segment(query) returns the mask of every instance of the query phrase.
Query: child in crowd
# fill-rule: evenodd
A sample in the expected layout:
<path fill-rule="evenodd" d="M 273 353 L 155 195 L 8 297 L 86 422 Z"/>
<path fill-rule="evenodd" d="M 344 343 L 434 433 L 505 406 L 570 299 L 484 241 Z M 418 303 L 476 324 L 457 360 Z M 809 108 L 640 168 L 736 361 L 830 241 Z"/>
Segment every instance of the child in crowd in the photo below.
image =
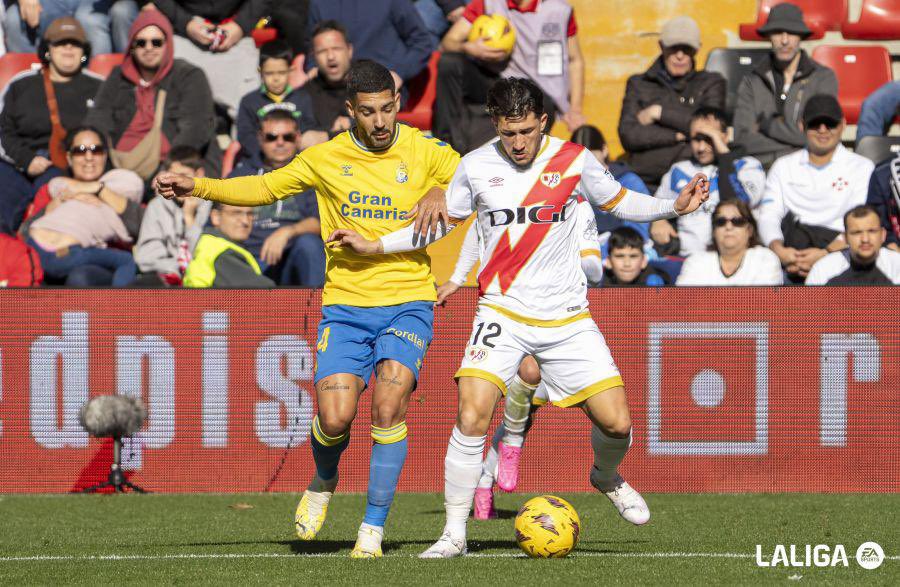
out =
<path fill-rule="evenodd" d="M 649 265 L 649 260 L 643 251 L 644 241 L 640 233 L 631 228 L 624 225 L 613 230 L 608 241 L 608 255 L 604 261 L 605 272 L 602 283 L 603 287 L 618 286 L 659 286 L 671 284 L 671 279 L 667 274 Z"/>
<path fill-rule="evenodd" d="M 137 282 L 142 286 L 180 285 L 193 251 L 208 219 L 212 203 L 193 197 L 177 197 L 169 201 L 157 195 L 148 205 L 142 221 L 138 240 L 132 252 L 139 269 L 143 273 Z M 171 149 L 163 166 L 163 170 L 194 177 L 205 177 L 202 154 L 192 147 L 179 146 Z"/>
<path fill-rule="evenodd" d="M 328 139 L 328 135 L 319 129 L 314 115 L 313 104 L 307 91 L 301 88 L 295 89 L 289 83 L 291 65 L 294 57 L 290 48 L 283 40 L 274 40 L 263 45 L 260 50 L 259 69 L 261 80 L 260 88 L 249 93 L 242 98 L 239 106 L 237 118 L 237 139 L 241 146 L 241 152 L 247 156 L 258 156 L 260 148 L 257 136 L 262 118 L 273 109 L 283 109 L 291 113 L 297 121 L 301 134 L 300 144 L 301 150 Z"/>

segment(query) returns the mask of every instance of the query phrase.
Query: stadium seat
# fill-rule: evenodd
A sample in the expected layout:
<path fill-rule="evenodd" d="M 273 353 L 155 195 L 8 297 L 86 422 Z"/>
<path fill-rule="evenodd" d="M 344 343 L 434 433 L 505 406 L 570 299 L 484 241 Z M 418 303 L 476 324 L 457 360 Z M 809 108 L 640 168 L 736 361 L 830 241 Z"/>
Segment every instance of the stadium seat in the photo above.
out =
<path fill-rule="evenodd" d="M 862 103 L 868 95 L 892 79 L 891 58 L 885 47 L 876 45 L 858 46 L 820 46 L 815 48 L 812 55 L 814 60 L 834 70 L 838 79 L 838 98 L 844 111 L 848 124 L 855 124 L 858 119 Z"/>
<path fill-rule="evenodd" d="M 398 113 L 398 120 L 416 127 L 422 130 L 430 130 L 432 121 L 432 110 L 436 93 L 437 68 L 440 52 L 433 52 L 426 69 L 408 83 L 409 97 L 406 105 L 406 109 Z"/>
<path fill-rule="evenodd" d="M 40 63 L 38 57 L 33 53 L 7 53 L 0 56 L 0 91 L 5 91 L 10 79 L 22 71 L 40 67 Z"/>
<path fill-rule="evenodd" d="M 900 40 L 900 0 L 862 0 L 862 6 L 859 20 L 855 22 L 848 22 L 846 14 L 841 26 L 841 31 L 844 38 L 851 39 L 880 40 Z"/>
<path fill-rule="evenodd" d="M 116 66 L 120 66 L 126 54 L 122 53 L 112 53 L 110 54 L 101 54 L 92 56 L 89 64 L 88 69 L 93 72 L 106 78 Z"/>
<path fill-rule="evenodd" d="M 278 35 L 277 29 L 268 27 L 258 28 L 253 30 L 251 34 L 255 42 L 257 48 L 268 42 L 276 39 Z"/>
<path fill-rule="evenodd" d="M 821 39 L 827 31 L 835 31 L 840 30 L 842 22 L 846 19 L 847 9 L 847 0 L 789 0 L 793 4 L 797 5 L 803 12 L 805 22 L 812 31 L 811 39 Z M 772 7 L 787 0 L 758 0 L 757 22 L 741 24 L 739 28 L 739 35 L 742 40 L 751 41 L 765 40 L 757 34 L 756 29 L 764 24 Z"/>
<path fill-rule="evenodd" d="M 751 72 L 771 51 L 767 48 L 715 48 L 709 52 L 704 70 L 718 72 L 726 79 L 727 85 L 726 112 L 730 121 L 732 117 L 736 103 L 738 89 L 743 78 Z"/>
<path fill-rule="evenodd" d="M 865 157 L 873 161 L 876 165 L 886 160 L 897 156 L 900 152 L 900 137 L 896 136 L 866 136 L 861 139 L 855 149 L 856 153 Z"/>
<path fill-rule="evenodd" d="M 225 178 L 230 174 L 236 164 L 237 156 L 242 148 L 240 144 L 236 139 L 229 144 L 223 155 L 222 164 L 222 177 Z"/>

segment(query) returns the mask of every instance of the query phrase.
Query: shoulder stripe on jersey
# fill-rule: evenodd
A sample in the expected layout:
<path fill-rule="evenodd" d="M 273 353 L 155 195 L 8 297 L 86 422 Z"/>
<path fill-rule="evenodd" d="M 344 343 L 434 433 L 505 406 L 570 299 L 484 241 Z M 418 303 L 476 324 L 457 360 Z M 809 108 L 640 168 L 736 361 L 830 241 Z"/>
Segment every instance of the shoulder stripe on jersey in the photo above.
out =
<path fill-rule="evenodd" d="M 498 278 L 501 290 L 504 294 L 510 287 L 518 274 L 540 245 L 550 230 L 551 223 L 529 224 L 514 248 L 511 244 L 509 229 L 505 231 L 499 240 L 492 255 L 485 264 L 478 277 L 479 290 L 482 295 L 494 278 Z M 585 148 L 573 143 L 565 143 L 550 160 L 538 176 L 534 185 L 521 203 L 522 206 L 544 203 L 553 205 L 553 212 L 560 212 L 581 180 L 580 174 L 564 177 L 565 173 Z M 559 183 L 549 187 L 542 179 L 546 174 L 560 175 Z"/>

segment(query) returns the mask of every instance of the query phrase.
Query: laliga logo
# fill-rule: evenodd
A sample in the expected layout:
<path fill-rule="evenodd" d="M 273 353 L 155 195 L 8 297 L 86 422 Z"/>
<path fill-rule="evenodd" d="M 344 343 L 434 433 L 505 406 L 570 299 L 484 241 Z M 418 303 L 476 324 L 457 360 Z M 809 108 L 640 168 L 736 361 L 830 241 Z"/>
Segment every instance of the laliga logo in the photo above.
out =
<path fill-rule="evenodd" d="M 541 183 L 547 187 L 552 189 L 559 185 L 561 181 L 561 174 L 558 172 L 550 172 L 546 173 L 542 173 L 540 177 Z"/>
<path fill-rule="evenodd" d="M 758 567 L 822 567 L 849 566 L 846 550 L 844 546 L 840 544 L 833 546 L 820 544 L 800 547 L 796 545 L 776 545 L 770 560 L 763 560 L 762 545 L 756 545 L 756 563 Z M 881 546 L 874 542 L 866 542 L 859 546 L 856 552 L 856 559 L 859 565 L 868 570 L 876 569 L 881 565 L 884 559 L 884 552 Z"/>

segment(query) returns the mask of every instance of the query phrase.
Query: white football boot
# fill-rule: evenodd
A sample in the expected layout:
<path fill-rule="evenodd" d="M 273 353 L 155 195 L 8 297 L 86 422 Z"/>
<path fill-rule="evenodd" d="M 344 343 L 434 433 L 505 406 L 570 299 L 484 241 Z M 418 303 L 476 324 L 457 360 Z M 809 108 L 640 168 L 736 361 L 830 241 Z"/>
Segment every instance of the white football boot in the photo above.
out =
<path fill-rule="evenodd" d="M 451 536 L 450 532 L 444 531 L 438 541 L 418 556 L 422 559 L 443 559 L 460 557 L 467 554 L 467 547 L 465 538 L 455 538 Z"/>
<path fill-rule="evenodd" d="M 639 525 L 646 524 L 650 518 L 650 511 L 643 497 L 618 474 L 611 484 L 604 486 L 594 480 L 593 473 L 590 480 L 593 486 L 609 498 L 623 518 L 632 524 Z"/>

